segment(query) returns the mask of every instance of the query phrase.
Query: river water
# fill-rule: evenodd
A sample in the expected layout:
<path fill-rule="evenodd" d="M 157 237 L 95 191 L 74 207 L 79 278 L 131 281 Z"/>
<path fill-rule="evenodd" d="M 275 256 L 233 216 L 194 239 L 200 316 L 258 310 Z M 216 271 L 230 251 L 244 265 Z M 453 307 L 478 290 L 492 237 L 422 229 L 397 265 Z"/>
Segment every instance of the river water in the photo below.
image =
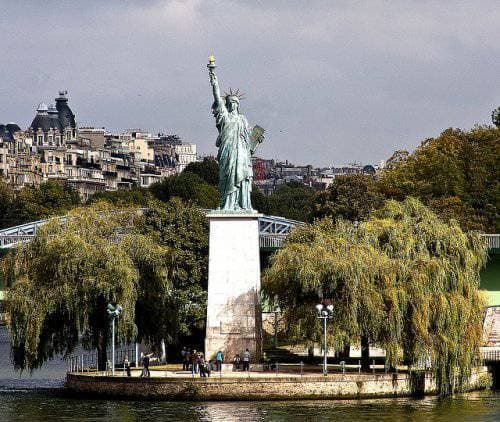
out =
<path fill-rule="evenodd" d="M 321 421 L 325 420 L 344 421 L 500 421 L 500 392 L 487 391 L 475 392 L 444 399 L 432 397 L 417 400 L 408 398 L 394 399 L 323 401 L 265 402 L 158 402 L 136 401 L 88 400 L 65 397 L 58 388 L 62 388 L 66 366 L 64 361 L 58 359 L 47 364 L 43 369 L 32 374 L 19 374 L 13 371 L 9 356 L 10 352 L 8 335 L 5 327 L 0 327 L 0 421 L 195 421 Z"/>

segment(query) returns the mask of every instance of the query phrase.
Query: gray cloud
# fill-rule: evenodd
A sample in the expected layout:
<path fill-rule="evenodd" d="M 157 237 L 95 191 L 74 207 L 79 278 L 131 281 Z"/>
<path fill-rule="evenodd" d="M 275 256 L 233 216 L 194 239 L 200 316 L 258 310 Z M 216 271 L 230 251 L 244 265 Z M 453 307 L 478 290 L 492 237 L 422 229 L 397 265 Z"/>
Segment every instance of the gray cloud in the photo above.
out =
<path fill-rule="evenodd" d="M 498 43 L 500 14 L 497 1 L 306 1 L 153 1 L 17 2 L 4 0 L 2 4 L 0 48 L 4 55 L 0 69 L 0 122 L 15 121 L 25 128 L 31 122 L 37 102 L 51 101 L 62 87 L 69 90 L 71 105 L 80 123 L 120 130 L 133 127 L 167 131 L 196 142 L 203 153 L 214 153 L 216 132 L 210 113 L 211 96 L 205 64 L 209 53 L 215 53 L 222 87 L 241 88 L 247 94 L 241 108 L 251 122 L 259 123 L 267 129 L 267 141 L 259 155 L 321 165 L 355 160 L 373 162 L 386 158 L 396 149 L 413 148 L 424 138 L 435 135 L 448 126 L 470 127 L 476 123 L 489 123 L 489 112 L 499 104 L 500 47 Z"/>

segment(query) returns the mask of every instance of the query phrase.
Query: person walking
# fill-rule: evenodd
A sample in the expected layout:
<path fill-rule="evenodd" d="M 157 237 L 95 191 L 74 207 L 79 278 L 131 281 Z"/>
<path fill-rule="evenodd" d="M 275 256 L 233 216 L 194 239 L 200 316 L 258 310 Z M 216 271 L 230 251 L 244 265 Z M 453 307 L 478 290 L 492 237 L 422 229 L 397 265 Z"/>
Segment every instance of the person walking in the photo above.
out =
<path fill-rule="evenodd" d="M 248 347 L 243 354 L 243 370 L 245 371 L 249 371 L 249 367 L 250 361 L 251 356 Z"/>
<path fill-rule="evenodd" d="M 192 369 L 191 367 L 192 373 L 193 375 L 198 373 L 198 367 L 197 360 L 198 356 L 197 355 L 197 351 L 194 349 L 191 354 L 191 361 Z"/>
<path fill-rule="evenodd" d="M 222 352 L 222 351 L 219 350 L 216 355 L 216 357 L 217 371 L 221 372 L 222 370 L 222 365 L 224 360 L 224 356 Z"/>

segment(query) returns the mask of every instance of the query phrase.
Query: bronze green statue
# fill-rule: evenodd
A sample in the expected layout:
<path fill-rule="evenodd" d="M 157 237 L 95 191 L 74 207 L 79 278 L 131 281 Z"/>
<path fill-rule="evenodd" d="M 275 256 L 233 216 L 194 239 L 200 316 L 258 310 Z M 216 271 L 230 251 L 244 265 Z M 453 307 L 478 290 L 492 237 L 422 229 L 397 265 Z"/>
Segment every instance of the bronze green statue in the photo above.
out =
<path fill-rule="evenodd" d="M 253 212 L 251 201 L 251 195 L 253 175 L 251 157 L 257 147 L 264 139 L 264 129 L 257 125 L 251 128 L 246 118 L 239 112 L 241 93 L 231 91 L 222 98 L 215 70 L 215 58 L 210 55 L 208 65 L 210 80 L 213 90 L 214 102 L 212 108 L 219 134 L 216 143 L 218 150 L 219 176 L 219 188 L 221 197 L 219 210 L 226 212 Z"/>

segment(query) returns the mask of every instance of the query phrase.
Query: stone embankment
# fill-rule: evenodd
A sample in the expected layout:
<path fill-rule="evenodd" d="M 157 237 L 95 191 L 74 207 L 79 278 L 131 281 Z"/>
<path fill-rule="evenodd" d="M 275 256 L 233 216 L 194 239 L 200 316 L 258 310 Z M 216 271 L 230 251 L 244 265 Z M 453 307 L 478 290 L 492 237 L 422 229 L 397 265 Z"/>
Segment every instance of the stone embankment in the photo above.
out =
<path fill-rule="evenodd" d="M 116 376 L 101 376 L 94 374 L 71 374 L 67 375 L 66 386 L 70 392 L 75 393 L 79 396 L 94 396 L 103 397 L 178 400 L 288 400 L 311 399 L 351 399 L 385 397 L 398 397 L 436 394 L 436 386 L 434 378 L 429 374 L 420 373 L 368 374 L 333 374 L 328 376 L 283 374 L 276 376 L 269 374 L 252 374 L 248 377 L 224 376 L 212 376 L 211 378 L 165 377 L 154 376 L 147 378 Z M 486 368 L 479 368 L 472 374 L 468 390 L 484 389 L 491 385 L 491 377 Z"/>

